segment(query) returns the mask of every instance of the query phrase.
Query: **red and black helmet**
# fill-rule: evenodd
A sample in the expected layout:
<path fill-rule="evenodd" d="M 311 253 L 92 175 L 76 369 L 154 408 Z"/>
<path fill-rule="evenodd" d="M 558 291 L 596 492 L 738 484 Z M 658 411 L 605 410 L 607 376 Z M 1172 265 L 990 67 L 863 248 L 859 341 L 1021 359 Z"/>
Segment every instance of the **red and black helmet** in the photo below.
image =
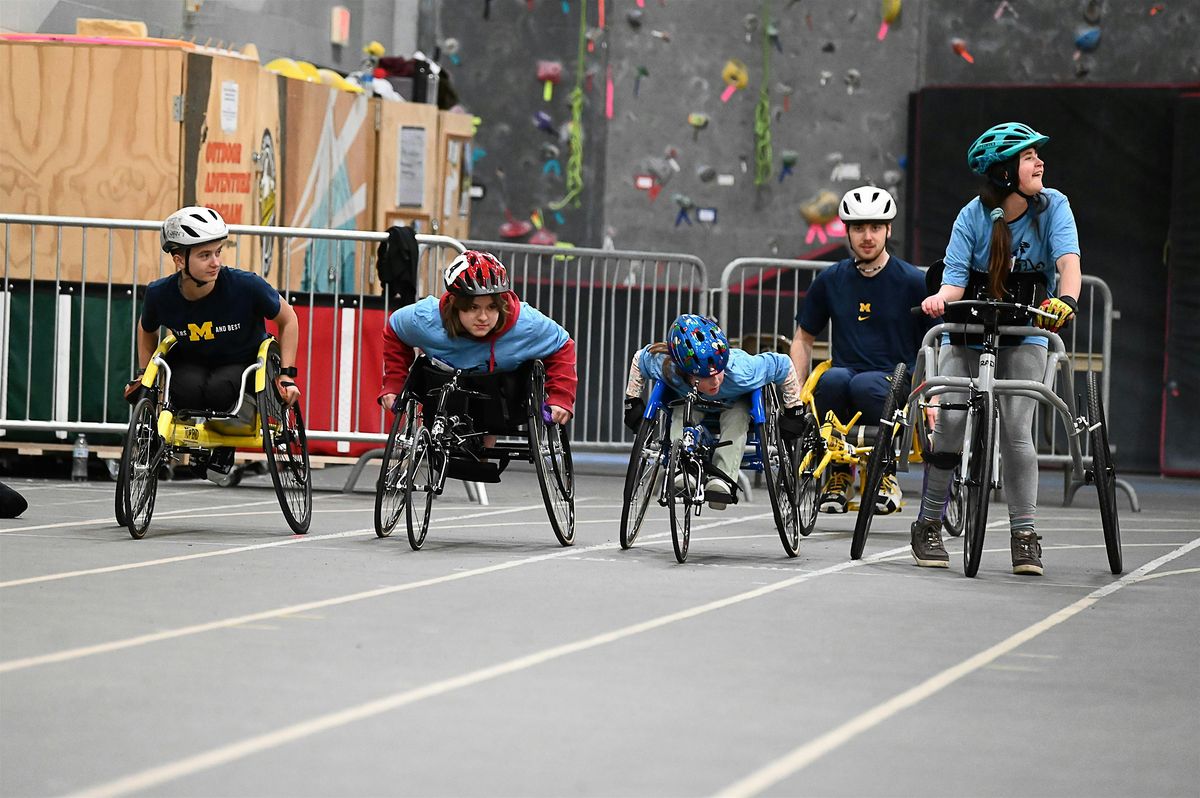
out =
<path fill-rule="evenodd" d="M 460 254 L 445 270 L 444 279 L 445 288 L 449 293 L 460 296 L 483 296 L 505 293 L 511 290 L 506 268 L 496 257 L 487 252 L 468 250 Z"/>

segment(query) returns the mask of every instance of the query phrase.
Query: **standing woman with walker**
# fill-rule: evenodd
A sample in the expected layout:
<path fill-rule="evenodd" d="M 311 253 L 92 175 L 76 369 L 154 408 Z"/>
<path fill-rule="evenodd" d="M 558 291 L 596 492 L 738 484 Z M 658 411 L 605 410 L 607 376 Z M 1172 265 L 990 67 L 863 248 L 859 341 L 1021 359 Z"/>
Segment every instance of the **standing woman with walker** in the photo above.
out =
<path fill-rule="evenodd" d="M 1037 151 L 1050 140 L 1025 124 L 1009 122 L 989 128 L 968 148 L 969 169 L 986 179 L 979 195 L 962 208 L 954 223 L 945 257 L 941 288 L 922 302 L 922 310 L 931 317 L 943 316 L 946 303 L 965 298 L 992 298 L 1038 305 L 1035 292 L 1042 292 L 1041 309 L 1056 318 L 1036 317 L 1035 325 L 1055 332 L 1075 316 L 1081 284 L 1080 250 L 1075 220 L 1066 195 L 1043 185 L 1044 164 Z M 1009 513 L 1013 573 L 1042 575 L 1040 537 L 1034 532 L 1039 471 L 1032 430 L 1035 398 L 1003 395 L 999 400 L 1001 422 L 999 439 Z M 940 536 L 942 514 L 950 481 L 962 452 L 965 411 L 949 409 L 935 413 L 932 451 L 926 454 L 925 486 L 919 515 L 911 530 L 913 556 L 919 566 L 947 568 L 949 559 Z M 997 359 L 997 377 L 1041 381 L 1047 357 L 1047 339 L 1037 336 L 1003 336 Z M 938 373 L 947 376 L 977 376 L 979 349 L 968 342 L 951 342 L 944 336 L 938 358 Z M 965 402 L 963 394 L 946 394 L 948 404 Z"/>

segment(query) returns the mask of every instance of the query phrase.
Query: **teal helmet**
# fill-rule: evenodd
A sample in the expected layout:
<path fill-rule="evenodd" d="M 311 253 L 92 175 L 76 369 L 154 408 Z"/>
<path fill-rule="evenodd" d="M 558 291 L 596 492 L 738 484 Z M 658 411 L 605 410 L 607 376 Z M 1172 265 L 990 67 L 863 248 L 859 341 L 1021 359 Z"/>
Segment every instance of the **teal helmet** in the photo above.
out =
<path fill-rule="evenodd" d="M 1039 133 L 1023 123 L 1009 122 L 996 125 L 990 128 L 975 140 L 968 150 L 967 159 L 969 168 L 978 175 L 986 176 L 990 167 L 1014 158 L 1029 147 L 1039 148 L 1049 141 L 1049 137 Z"/>

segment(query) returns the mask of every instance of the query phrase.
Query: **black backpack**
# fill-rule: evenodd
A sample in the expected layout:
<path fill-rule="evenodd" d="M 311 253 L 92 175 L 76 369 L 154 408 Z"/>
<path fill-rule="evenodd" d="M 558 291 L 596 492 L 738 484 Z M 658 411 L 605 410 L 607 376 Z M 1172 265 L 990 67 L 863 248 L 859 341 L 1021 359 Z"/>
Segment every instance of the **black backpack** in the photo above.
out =
<path fill-rule="evenodd" d="M 392 226 L 387 230 L 388 240 L 379 244 L 376 266 L 382 294 L 392 301 L 388 303 L 394 307 L 401 307 L 412 304 L 416 301 L 418 268 L 420 253 L 415 231 L 412 227 Z"/>

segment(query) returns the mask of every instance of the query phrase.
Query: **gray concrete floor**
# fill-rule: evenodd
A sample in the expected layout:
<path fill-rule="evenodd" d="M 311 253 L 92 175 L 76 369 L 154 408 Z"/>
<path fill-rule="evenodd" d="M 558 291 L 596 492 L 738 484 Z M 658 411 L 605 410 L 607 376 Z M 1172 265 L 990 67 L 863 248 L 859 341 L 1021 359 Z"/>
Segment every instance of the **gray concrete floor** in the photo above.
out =
<path fill-rule="evenodd" d="M 482 795 L 1196 795 L 1200 772 L 1200 483 L 1134 477 L 1144 511 L 1133 515 L 1122 498 L 1125 576 L 1109 574 L 1092 488 L 1062 509 L 1060 477 L 1044 476 L 1039 522 L 1047 573 L 1041 578 L 1011 575 L 1003 504 L 992 506 L 993 530 L 978 579 L 962 576 L 960 543 L 952 539 L 950 570 L 917 569 L 906 552 L 913 509 L 877 519 L 864 561 L 848 561 L 852 516 L 823 516 L 794 561 L 783 555 L 764 490 L 752 502 L 698 518 L 687 564 L 674 563 L 666 511 L 653 505 L 636 547 L 622 552 L 617 544 L 621 481 L 611 476 L 580 476 L 576 546 L 557 546 L 531 474 L 510 472 L 482 508 L 455 483 L 437 504 L 425 549 L 411 552 L 402 527 L 382 541 L 372 533 L 373 495 L 318 491 L 311 534 L 293 538 L 261 477 L 226 490 L 201 482 L 163 482 L 148 537 L 135 542 L 111 520 L 113 484 L 11 480 L 31 503 L 23 518 L 0 524 L 0 795 L 60 794 L 201 796 Z M 328 469 L 320 482 L 340 486 L 345 469 Z M 910 503 L 919 484 L 904 478 Z"/>

